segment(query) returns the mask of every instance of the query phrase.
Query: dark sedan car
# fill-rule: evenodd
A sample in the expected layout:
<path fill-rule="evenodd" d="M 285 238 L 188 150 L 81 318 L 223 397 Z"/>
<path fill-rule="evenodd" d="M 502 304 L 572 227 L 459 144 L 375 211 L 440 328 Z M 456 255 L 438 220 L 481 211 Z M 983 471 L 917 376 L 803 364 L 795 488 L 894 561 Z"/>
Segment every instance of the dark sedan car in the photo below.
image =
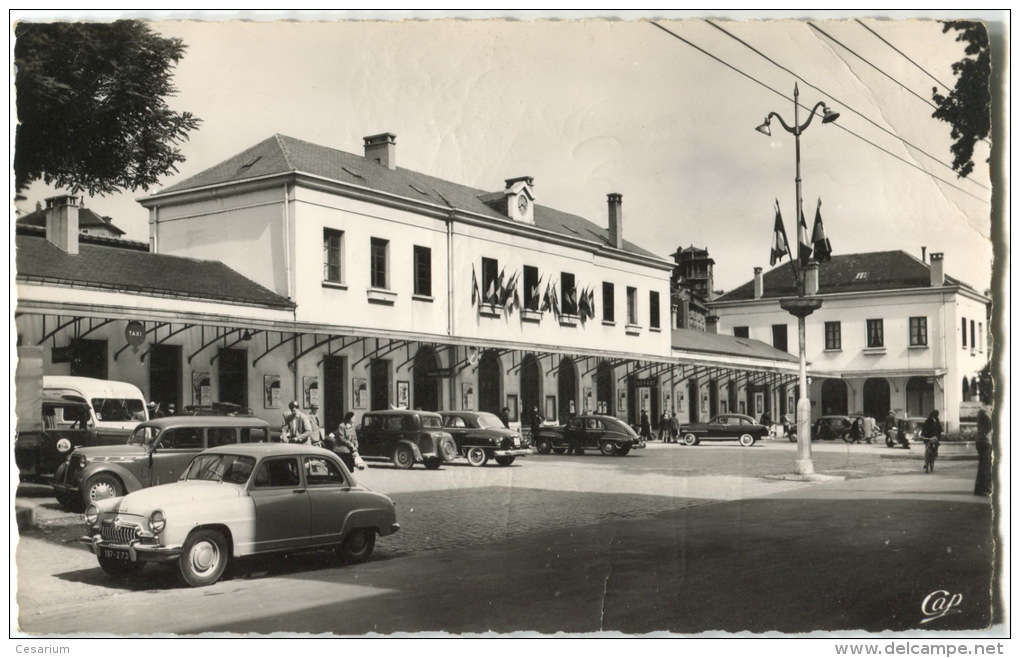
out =
<path fill-rule="evenodd" d="M 630 426 L 615 417 L 599 415 L 583 415 L 573 418 L 564 426 L 541 426 L 534 438 L 535 447 L 540 454 L 548 454 L 552 452 L 563 454 L 573 444 L 582 451 L 586 449 L 597 449 L 605 455 L 627 455 L 633 447 L 642 447 L 640 437 Z"/>
<path fill-rule="evenodd" d="M 701 441 L 736 440 L 744 447 L 752 446 L 757 441 L 768 435 L 769 430 L 749 416 L 738 414 L 719 414 L 706 423 L 697 423 L 681 426 L 681 434 L 684 444 L 691 446 L 699 444 Z"/>
<path fill-rule="evenodd" d="M 841 415 L 820 416 L 812 425 L 812 440 L 841 440 L 850 441 L 849 434 L 853 421 L 852 417 Z"/>
<path fill-rule="evenodd" d="M 492 413 L 467 411 L 440 412 L 443 419 L 443 428 L 452 435 L 457 447 L 457 452 L 465 457 L 471 466 L 481 467 L 491 459 L 501 466 L 508 466 L 514 462 L 516 457 L 529 454 L 530 450 L 524 446 L 520 433 L 505 427 L 500 419 Z"/>

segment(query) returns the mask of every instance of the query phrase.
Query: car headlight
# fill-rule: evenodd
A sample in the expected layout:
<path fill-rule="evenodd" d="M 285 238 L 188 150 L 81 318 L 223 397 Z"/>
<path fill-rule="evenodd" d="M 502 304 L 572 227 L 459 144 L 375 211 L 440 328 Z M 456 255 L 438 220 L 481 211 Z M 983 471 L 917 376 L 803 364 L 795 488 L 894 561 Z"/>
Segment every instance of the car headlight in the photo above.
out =
<path fill-rule="evenodd" d="M 90 504 L 86 509 L 84 515 L 86 521 L 89 526 L 95 525 L 98 520 L 99 514 L 98 507 L 94 504 Z"/>
<path fill-rule="evenodd" d="M 166 521 L 164 512 L 161 510 L 156 510 L 151 513 L 148 521 L 149 527 L 152 532 L 156 534 L 160 533 L 165 529 Z"/>

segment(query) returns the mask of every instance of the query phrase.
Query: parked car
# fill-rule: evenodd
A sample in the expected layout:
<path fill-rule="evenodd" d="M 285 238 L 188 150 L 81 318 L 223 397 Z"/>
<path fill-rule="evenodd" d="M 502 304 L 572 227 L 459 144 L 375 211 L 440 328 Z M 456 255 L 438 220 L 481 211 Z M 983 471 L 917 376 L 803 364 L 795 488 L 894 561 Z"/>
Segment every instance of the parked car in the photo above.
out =
<path fill-rule="evenodd" d="M 596 449 L 605 455 L 615 455 L 622 456 L 627 454 L 642 442 L 636 431 L 623 421 L 611 416 L 585 414 L 570 419 L 566 425 L 556 426 L 542 425 L 534 438 L 535 449 L 541 454 L 548 454 L 552 452 L 559 454 L 565 453 L 571 445 L 571 441 L 576 440 L 581 449 Z"/>
<path fill-rule="evenodd" d="M 139 423 L 149 419 L 145 398 L 138 387 L 125 382 L 76 376 L 53 376 L 47 375 L 43 377 L 44 395 L 48 397 L 80 400 L 90 404 L 90 418 L 103 444 L 114 442 L 123 443 Z"/>
<path fill-rule="evenodd" d="M 423 463 L 428 470 L 438 469 L 442 463 L 453 461 L 458 455 L 456 443 L 450 433 L 443 429 L 443 419 L 438 413 L 415 410 L 390 410 L 364 413 L 361 426 L 356 430 L 361 458 L 380 458 L 390 460 L 399 469 L 409 469 L 416 463 Z"/>
<path fill-rule="evenodd" d="M 681 436 L 684 444 L 691 446 L 697 445 L 702 441 L 736 440 L 743 446 L 748 447 L 769 434 L 768 428 L 758 423 L 750 416 L 739 414 L 719 414 L 706 423 L 696 423 L 681 426 Z"/>
<path fill-rule="evenodd" d="M 478 467 L 485 465 L 490 459 L 494 459 L 499 466 L 507 466 L 513 463 L 517 457 L 526 455 L 532 452 L 524 445 L 521 435 L 518 431 L 507 429 L 496 415 L 486 412 L 460 411 L 439 412 L 443 420 L 444 429 L 451 434 L 456 444 L 458 454 L 463 455 L 470 465 Z"/>
<path fill-rule="evenodd" d="M 101 568 L 111 575 L 136 575 L 149 562 L 175 565 L 184 583 L 194 587 L 211 585 L 220 579 L 231 560 L 256 554 L 334 548 L 346 563 L 363 562 L 373 553 L 376 535 L 386 536 L 399 531 L 392 499 L 360 486 L 334 453 L 302 444 L 268 444 L 230 445 L 206 450 L 194 458 L 177 482 L 91 503 L 85 511 L 87 534 L 79 540 L 96 555 Z"/>
<path fill-rule="evenodd" d="M 57 470 L 53 482 L 56 498 L 63 507 L 75 511 L 102 499 L 117 497 L 148 487 L 176 481 L 196 455 L 207 448 L 230 444 L 269 442 L 270 430 L 267 422 L 254 418 L 207 416 L 176 416 L 148 421 L 139 425 L 125 444 L 76 449 Z"/>
<path fill-rule="evenodd" d="M 853 421 L 853 417 L 842 415 L 828 415 L 817 418 L 812 425 L 812 440 L 842 440 L 849 441 L 849 434 Z"/>
<path fill-rule="evenodd" d="M 908 417 L 897 420 L 897 441 L 902 444 L 907 445 L 909 442 L 922 443 L 921 432 L 926 418 L 922 417 Z M 887 447 L 894 447 L 895 443 L 886 438 Z"/>
<path fill-rule="evenodd" d="M 17 420 L 17 429 L 14 451 L 21 481 L 46 482 L 74 449 L 85 446 L 100 445 L 100 438 L 91 419 L 91 406 L 83 400 L 46 397 L 42 399 L 40 416 L 37 410 L 34 418 L 19 414 Z M 123 438 L 104 435 L 104 439 L 123 444 Z"/>

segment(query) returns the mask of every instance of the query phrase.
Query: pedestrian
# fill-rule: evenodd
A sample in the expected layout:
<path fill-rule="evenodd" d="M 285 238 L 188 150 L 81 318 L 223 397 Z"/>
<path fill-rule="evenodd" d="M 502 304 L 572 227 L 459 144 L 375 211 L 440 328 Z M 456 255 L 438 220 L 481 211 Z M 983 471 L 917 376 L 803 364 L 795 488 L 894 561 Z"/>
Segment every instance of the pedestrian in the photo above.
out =
<path fill-rule="evenodd" d="M 669 435 L 670 417 L 668 411 L 663 411 L 662 417 L 660 418 L 658 430 L 659 435 L 658 439 L 664 443 L 668 442 Z"/>
<path fill-rule="evenodd" d="M 850 442 L 851 444 L 856 443 L 860 443 L 863 437 L 863 430 L 862 430 L 860 418 L 854 418 L 849 431 L 851 441 Z"/>
<path fill-rule="evenodd" d="M 509 429 L 510 417 L 510 411 L 508 407 L 503 407 L 499 415 L 499 417 L 503 424 L 505 428 Z"/>
<path fill-rule="evenodd" d="M 680 423 L 676 412 L 673 412 L 672 417 L 670 423 L 670 442 L 675 444 L 679 442 L 680 428 Z"/>
<path fill-rule="evenodd" d="M 284 416 L 284 423 L 281 429 L 282 438 L 284 442 L 297 443 L 309 443 L 312 436 L 312 424 L 308 416 L 300 410 L 299 405 L 297 401 L 291 401 L 288 405 L 289 413 Z"/>
<path fill-rule="evenodd" d="M 174 403 L 169 403 L 167 407 L 167 410 L 166 415 L 169 416 L 175 416 L 176 414 L 176 408 Z"/>
<path fill-rule="evenodd" d="M 790 414 L 788 413 L 781 416 L 781 422 L 783 426 L 784 434 L 788 438 L 793 437 L 794 433 L 794 424 Z"/>
<path fill-rule="evenodd" d="M 534 406 L 530 422 L 531 434 L 531 439 L 533 444 L 538 434 L 539 429 L 545 420 L 545 418 L 541 415 L 537 406 Z"/>
<path fill-rule="evenodd" d="M 640 419 L 640 434 L 643 440 L 648 441 L 652 440 L 651 428 L 648 415 L 646 410 L 642 408 Z"/>
<path fill-rule="evenodd" d="M 924 470 L 929 473 L 934 471 L 934 464 L 938 454 L 938 450 L 943 432 L 943 427 L 939 418 L 939 413 L 937 409 L 931 411 L 923 424 L 921 432 L 921 436 L 925 444 L 925 451 Z"/>
<path fill-rule="evenodd" d="M 347 467 L 349 471 L 362 470 L 367 466 L 360 456 L 357 435 L 354 423 L 355 413 L 347 412 L 333 437 L 335 444 L 334 451 Z"/>
<path fill-rule="evenodd" d="M 760 424 L 771 430 L 772 421 L 769 412 L 765 410 L 762 414 L 759 421 Z"/>
<path fill-rule="evenodd" d="M 987 408 L 982 406 L 977 415 L 977 429 L 976 446 L 979 458 L 974 494 L 981 496 L 988 496 L 992 495 L 993 479 L 992 463 L 993 459 L 992 434 L 993 430 L 992 418 Z"/>
<path fill-rule="evenodd" d="M 324 433 L 318 418 L 318 407 L 316 404 L 312 404 L 309 409 L 309 419 L 312 425 L 312 431 L 311 444 L 317 447 L 322 447 L 324 437 Z"/>

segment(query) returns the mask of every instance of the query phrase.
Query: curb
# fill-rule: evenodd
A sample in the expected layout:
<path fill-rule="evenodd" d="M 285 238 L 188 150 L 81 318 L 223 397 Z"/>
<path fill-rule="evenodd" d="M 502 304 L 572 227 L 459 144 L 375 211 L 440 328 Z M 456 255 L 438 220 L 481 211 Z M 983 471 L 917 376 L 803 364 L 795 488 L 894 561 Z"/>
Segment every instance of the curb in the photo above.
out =
<path fill-rule="evenodd" d="M 20 532 L 28 529 L 35 525 L 35 517 L 34 510 L 30 507 L 16 506 L 15 511 L 17 526 Z"/>

